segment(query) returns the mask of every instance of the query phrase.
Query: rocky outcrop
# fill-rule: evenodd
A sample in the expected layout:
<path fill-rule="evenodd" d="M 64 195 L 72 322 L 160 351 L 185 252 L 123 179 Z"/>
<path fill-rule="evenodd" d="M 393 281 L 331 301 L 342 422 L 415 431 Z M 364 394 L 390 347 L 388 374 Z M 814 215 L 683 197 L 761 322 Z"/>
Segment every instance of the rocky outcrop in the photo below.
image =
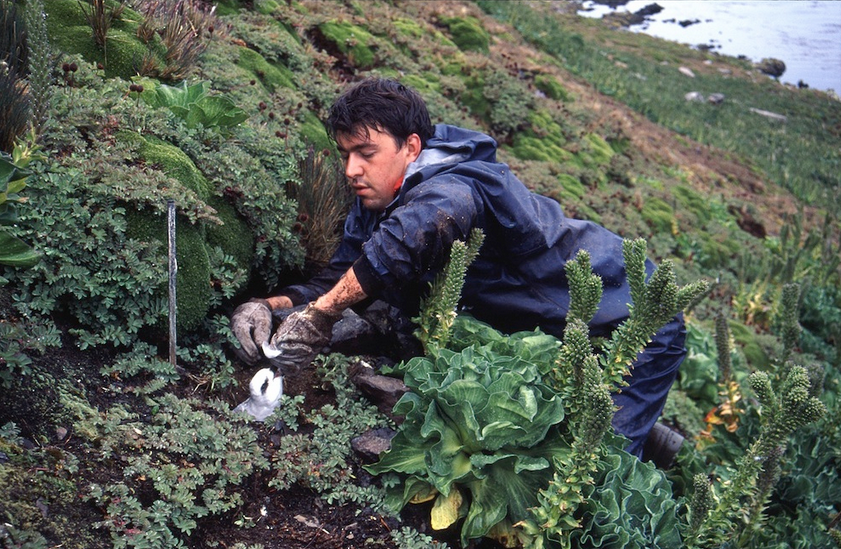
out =
<path fill-rule="evenodd" d="M 755 64 L 757 70 L 774 78 L 778 78 L 784 74 L 786 70 L 786 66 L 783 61 L 775 58 L 765 58 Z"/>

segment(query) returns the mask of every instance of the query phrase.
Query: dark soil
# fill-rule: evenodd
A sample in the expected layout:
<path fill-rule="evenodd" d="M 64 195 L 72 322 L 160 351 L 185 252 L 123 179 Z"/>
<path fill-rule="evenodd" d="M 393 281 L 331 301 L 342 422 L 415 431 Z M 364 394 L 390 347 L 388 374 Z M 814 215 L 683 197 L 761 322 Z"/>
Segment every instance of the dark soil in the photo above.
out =
<path fill-rule="evenodd" d="M 69 380 L 94 408 L 103 412 L 119 402 L 134 410 L 142 409 L 143 403 L 124 392 L 114 391 L 115 385 L 126 388 L 119 379 L 103 377 L 99 370 L 113 362 L 112 354 L 102 351 L 78 351 L 72 344 L 33 359 L 30 375 L 24 376 L 0 394 L 0 427 L 13 420 L 24 438 L 24 448 L 0 448 L 0 463 L 29 464 L 25 474 L 11 478 L 1 475 L 0 517 L 20 516 L 21 507 L 40 510 L 25 527 L 44 535 L 53 547 L 113 548 L 107 529 L 94 529 L 95 524 L 103 520 L 106 511 L 83 497 L 91 483 L 105 486 L 125 481 L 120 464 L 103 462 L 99 451 L 72 430 L 73 419 L 59 404 L 55 380 Z M 389 532 L 408 526 L 432 536 L 428 523 L 429 505 L 409 506 L 399 518 L 379 514 L 371 509 L 350 505 L 329 505 L 312 489 L 297 485 L 284 492 L 269 488 L 270 473 L 264 471 L 248 478 L 241 491 L 244 501 L 242 506 L 228 513 L 198 519 L 197 527 L 186 543 L 193 548 L 261 545 L 267 549 L 342 548 L 372 547 L 397 548 Z M 306 368 L 293 377 L 287 376 L 285 394 L 305 394 L 305 408 L 314 409 L 335 401 L 333 393 L 316 375 L 315 368 Z M 285 431 L 267 425 L 257 427 L 260 446 L 270 460 Z M 233 406 L 243 399 L 253 368 L 244 367 L 238 375 L 239 387 L 228 390 L 224 396 Z M 353 454 L 350 465 L 359 484 L 378 482 L 362 469 L 363 458 Z M 195 384 L 183 383 L 166 389 L 183 397 L 198 396 Z M 79 471 L 71 475 L 62 469 L 65 451 L 79 459 Z M 458 548 L 457 532 L 435 532 L 435 538 Z M 244 518 L 251 521 L 252 527 L 239 527 L 235 522 Z M 0 541 L 7 533 L 0 527 Z"/>

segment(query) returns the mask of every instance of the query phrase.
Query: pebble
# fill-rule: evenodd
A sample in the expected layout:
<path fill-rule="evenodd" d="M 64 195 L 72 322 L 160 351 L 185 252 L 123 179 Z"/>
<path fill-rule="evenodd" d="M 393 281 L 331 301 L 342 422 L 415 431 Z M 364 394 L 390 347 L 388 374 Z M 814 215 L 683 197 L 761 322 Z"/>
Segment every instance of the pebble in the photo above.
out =
<path fill-rule="evenodd" d="M 717 105 L 722 103 L 725 99 L 725 95 L 721 93 L 713 93 L 708 97 L 708 101 L 713 104 Z"/>

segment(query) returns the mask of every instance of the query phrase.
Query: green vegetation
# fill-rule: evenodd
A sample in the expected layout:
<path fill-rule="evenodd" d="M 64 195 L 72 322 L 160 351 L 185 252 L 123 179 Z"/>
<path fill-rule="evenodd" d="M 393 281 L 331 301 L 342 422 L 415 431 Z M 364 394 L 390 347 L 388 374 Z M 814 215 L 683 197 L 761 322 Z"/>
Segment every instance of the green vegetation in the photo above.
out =
<path fill-rule="evenodd" d="M 514 547 L 527 542 L 544 547 L 808 548 L 839 544 L 841 416 L 840 101 L 824 93 L 783 86 L 740 61 L 609 28 L 539 2 L 224 1 L 213 11 L 199 1 L 0 0 L 0 180 L 0 487 L 0 544 L 16 547 L 259 547 L 266 537 L 305 528 L 308 546 L 458 547 L 486 535 Z M 568 266 L 576 295 L 563 341 L 535 331 L 507 336 L 455 312 L 463 271 L 481 240 L 455 246 L 451 267 L 437 282 L 447 298 L 428 300 L 418 321 L 427 355 L 391 366 L 411 389 L 394 412 L 406 416 L 389 452 L 366 470 L 350 441 L 372 427 L 396 427 L 392 417 L 371 406 L 350 381 L 360 359 L 331 354 L 293 380 L 272 421 L 258 425 L 231 413 L 253 373 L 231 359 L 228 316 L 237 303 L 312 275 L 331 254 L 348 200 L 335 150 L 321 122 L 344 83 L 372 74 L 399 78 L 427 99 L 433 119 L 486 131 L 500 143 L 499 157 L 530 187 L 561 202 L 568 216 L 597 221 L 636 244 L 628 244 L 628 270 L 634 280 L 634 317 L 608 340 L 590 340 L 585 326 L 600 293 L 584 255 Z M 665 471 L 630 457 L 610 429 L 611 395 L 637 350 L 662 319 L 686 307 L 689 351 L 662 418 L 687 438 L 673 467 Z M 175 365 L 166 360 L 167 268 L 165 208 L 169 199 L 177 205 L 178 345 Z M 726 94 L 721 105 L 683 101 L 691 89 Z M 645 284 L 638 266 L 647 252 L 662 268 Z M 706 299 L 693 299 L 701 287 L 680 285 L 698 279 L 716 280 Z M 396 518 L 393 509 L 426 499 L 419 509 Z M 785 114 L 786 122 L 757 116 L 750 107 Z M 271 541 L 299 549 L 293 537 Z M 691 66 L 692 81 L 677 71 Z"/>
<path fill-rule="evenodd" d="M 739 155 L 761 167 L 773 180 L 805 201 L 826 208 L 837 216 L 841 210 L 838 193 L 841 158 L 837 149 L 837 134 L 825 131 L 825 120 L 838 120 L 839 102 L 828 97 L 787 89 L 766 78 L 728 78 L 712 71 L 699 72 L 694 79 L 680 77 L 674 62 L 652 63 L 654 50 L 661 47 L 661 42 L 643 38 L 633 48 L 618 46 L 612 38 L 601 42 L 587 42 L 583 37 L 585 23 L 576 21 L 574 16 L 552 17 L 543 10 L 524 10 L 515 3 L 484 1 L 478 3 L 493 16 L 511 25 L 537 47 L 562 61 L 566 69 L 596 86 L 599 91 L 617 99 L 655 122 L 693 139 Z M 684 94 L 698 89 L 722 93 L 728 98 L 722 106 L 686 104 Z M 749 112 L 750 108 L 785 114 L 787 122 L 783 124 Z M 606 38 L 604 31 L 599 31 L 598 38 Z M 732 72 L 745 72 L 734 67 Z"/>
<path fill-rule="evenodd" d="M 419 322 L 421 326 L 435 325 L 435 330 L 422 332 L 428 356 L 412 359 L 398 368 L 411 392 L 401 398 L 394 411 L 405 418 L 389 449 L 369 471 L 377 473 L 396 472 L 405 475 L 403 483 L 392 491 L 390 504 L 398 510 L 408 503 L 435 500 L 430 520 L 433 529 L 445 529 L 462 519 L 461 544 L 480 537 L 536 543 L 538 538 L 568 546 L 571 534 L 591 535 L 580 527 L 577 512 L 599 466 L 599 456 L 609 451 L 601 445 L 610 428 L 614 406 L 609 393 L 618 389 L 634 358 L 651 336 L 707 287 L 702 283 L 677 288 L 669 261 L 657 268 L 649 283 L 645 282 L 645 242 L 626 240 L 624 249 L 634 308 L 630 318 L 615 331 L 599 357 L 591 350 L 587 326 L 597 309 L 602 293 L 601 279 L 591 273 L 589 254 L 583 251 L 567 267 L 571 296 L 570 311 L 562 345 L 540 331 L 516 333 L 508 337 L 473 319 L 461 317 L 462 327 L 442 319 L 454 311 L 467 268 L 478 249 L 477 234 L 464 246 L 454 246 L 448 265 L 434 285 Z M 667 488 L 657 487 L 663 501 L 652 520 L 655 538 L 666 547 L 677 541 L 675 505 Z M 625 466 L 636 461 L 615 448 Z M 450 342 L 450 331 L 468 335 L 467 340 L 456 337 Z M 630 524 L 625 536 L 639 536 Z"/>

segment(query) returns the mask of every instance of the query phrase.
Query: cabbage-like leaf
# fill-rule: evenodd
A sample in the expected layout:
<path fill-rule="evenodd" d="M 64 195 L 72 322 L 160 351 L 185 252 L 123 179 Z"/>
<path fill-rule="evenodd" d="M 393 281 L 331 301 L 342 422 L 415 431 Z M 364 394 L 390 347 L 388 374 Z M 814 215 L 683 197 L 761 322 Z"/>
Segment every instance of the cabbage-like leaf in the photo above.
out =
<path fill-rule="evenodd" d="M 677 503 L 673 496 L 670 484 L 662 471 L 655 468 L 653 464 L 641 462 L 633 456 L 619 449 L 600 460 L 596 478 L 581 517 L 581 528 L 572 532 L 573 546 L 584 548 L 617 549 L 669 549 L 682 546 L 677 517 Z"/>
<path fill-rule="evenodd" d="M 206 127 L 216 127 L 229 128 L 235 126 L 249 118 L 247 114 L 226 97 L 214 96 L 206 96 L 196 102 L 187 120 L 189 127 L 191 122 L 196 123 L 200 123 Z"/>
<path fill-rule="evenodd" d="M 365 468 L 372 473 L 394 472 L 411 475 L 413 487 L 392 497 L 406 504 L 417 493 L 425 493 L 418 486 L 424 482 L 439 492 L 436 508 L 436 524 L 449 524 L 455 515 L 454 491 L 465 495 L 464 503 L 458 506 L 459 515 L 466 508 L 462 532 L 463 541 L 484 536 L 496 525 L 504 521 L 509 524 L 528 518 L 528 509 L 538 504 L 537 495 L 553 478 L 555 460 L 567 457 L 571 448 L 558 429 L 565 417 L 562 399 L 544 383 L 536 364 L 517 356 L 498 355 L 487 346 L 470 346 L 458 351 L 439 349 L 433 357 L 412 359 L 396 370 L 404 371 L 404 381 L 411 391 L 401 398 L 393 410 L 405 419 L 389 450 L 380 456 L 379 462 Z M 542 337 L 531 335 L 523 340 L 537 342 L 545 349 L 550 347 Z"/>
<path fill-rule="evenodd" d="M 454 489 L 446 496 L 442 494 L 437 497 L 431 512 L 431 528 L 438 530 L 445 529 L 449 527 L 466 514 L 466 507 L 465 502 L 460 490 Z"/>
<path fill-rule="evenodd" d="M 0 229 L 0 264 L 20 268 L 33 266 L 40 261 L 40 255 L 27 244 L 18 238 Z"/>
<path fill-rule="evenodd" d="M 171 86 L 164 84 L 160 84 L 156 86 L 153 93 L 145 93 L 141 95 L 145 102 L 153 107 L 164 107 L 173 110 L 176 114 L 183 113 L 189 110 L 189 106 L 194 103 L 202 97 L 206 96 L 209 90 L 209 82 L 200 82 L 190 86 L 183 82 L 181 86 Z"/>

